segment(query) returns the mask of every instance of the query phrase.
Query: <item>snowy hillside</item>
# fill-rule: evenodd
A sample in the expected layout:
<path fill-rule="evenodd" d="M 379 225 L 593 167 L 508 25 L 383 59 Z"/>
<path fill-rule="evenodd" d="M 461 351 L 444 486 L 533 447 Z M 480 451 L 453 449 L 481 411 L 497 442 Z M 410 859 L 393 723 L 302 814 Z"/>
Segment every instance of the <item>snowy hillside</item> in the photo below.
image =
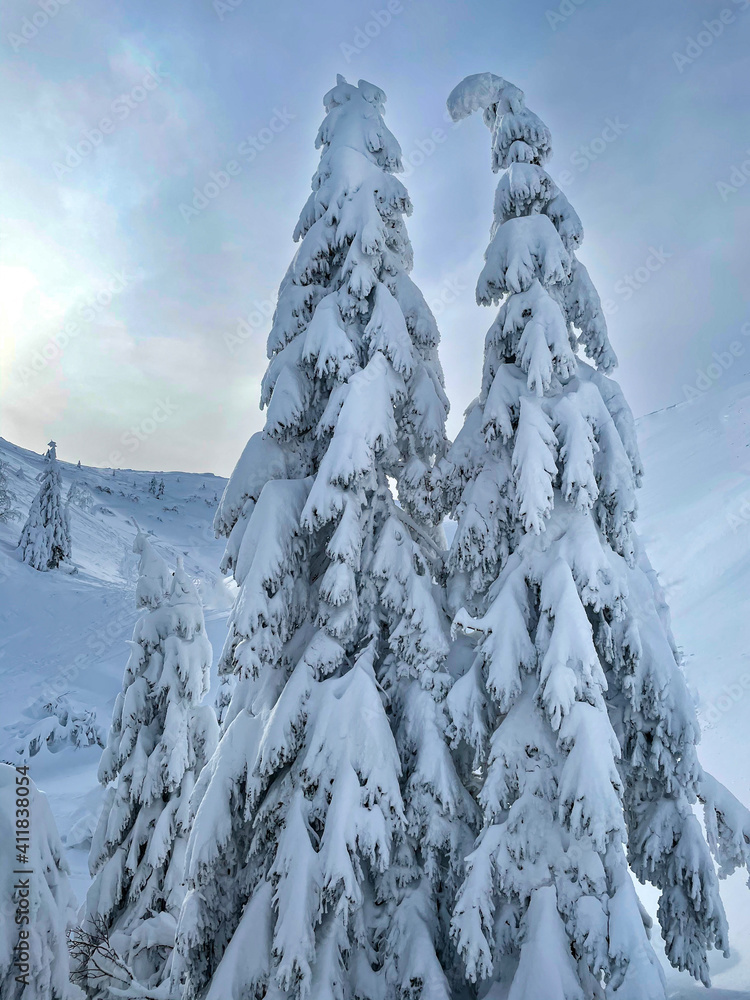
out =
<path fill-rule="evenodd" d="M 704 767 L 719 777 L 745 804 L 750 804 L 750 618 L 746 609 L 750 584 L 750 381 L 723 390 L 714 389 L 698 400 L 645 416 L 638 423 L 640 444 L 646 475 L 640 499 L 640 531 L 665 590 L 671 610 L 675 636 L 684 656 L 686 675 L 698 699 L 699 716 L 703 730 L 700 752 Z M 674 998 L 712 996 L 736 1000 L 750 997 L 750 893 L 738 873 L 721 886 L 729 923 L 732 955 L 728 961 L 716 954 L 711 964 L 713 987 L 709 995 L 684 975 L 669 973 Z"/>
<path fill-rule="evenodd" d="M 87 851 L 102 799 L 95 777 L 101 750 L 96 741 L 96 724 L 105 740 L 116 694 L 120 689 L 134 623 L 137 617 L 134 593 L 139 558 L 132 552 L 136 519 L 142 530 L 153 533 L 156 547 L 172 566 L 182 554 L 186 571 L 199 582 L 199 591 L 206 607 L 207 631 L 217 657 L 224 638 L 226 613 L 233 600 L 228 585 L 217 570 L 224 544 L 213 537 L 212 518 L 226 481 L 211 474 L 158 473 L 156 479 L 165 483 L 160 499 L 148 491 L 153 473 L 80 468 L 60 461 L 65 498 L 72 486 L 74 498 L 70 505 L 73 575 L 58 572 L 40 573 L 19 561 L 16 548 L 23 520 L 0 524 L 0 758 L 15 763 L 17 745 L 41 737 L 41 751 L 31 758 L 33 778 L 47 794 L 73 869 L 73 887 L 81 900 L 88 885 Z M 24 518 L 38 486 L 44 458 L 0 439 L 0 456 L 17 508 Z M 61 697 L 61 710 L 52 716 L 43 706 Z M 51 750 L 44 742 L 54 726 Z M 93 709 L 95 720 L 85 717 Z"/>
<path fill-rule="evenodd" d="M 71 527 L 76 574 L 38 573 L 18 561 L 15 548 L 22 522 L 0 525 L 0 683 L 3 696 L 0 717 L 0 757 L 12 762 L 18 740 L 40 730 L 41 703 L 63 695 L 81 715 L 93 708 L 98 725 L 106 730 L 123 672 L 136 613 L 134 591 L 137 560 L 131 550 L 135 531 L 130 519 L 154 534 L 158 549 L 171 564 L 183 553 L 187 572 L 199 581 L 216 662 L 224 639 L 225 619 L 233 594 L 217 570 L 224 544 L 214 539 L 210 521 L 225 481 L 209 474 L 157 473 L 166 486 L 160 500 L 148 492 L 153 473 L 79 469 L 61 462 L 64 491 L 76 485 L 80 505 L 71 504 Z M 745 599 L 750 590 L 750 452 L 747 422 L 749 383 L 644 417 L 638 424 L 646 477 L 640 496 L 640 531 L 669 599 L 677 641 L 684 653 L 686 674 L 697 698 L 704 731 L 701 750 L 703 765 L 750 805 L 750 771 L 748 767 L 750 684 L 750 630 Z M 31 762 L 31 775 L 48 797 L 71 861 L 74 887 L 81 900 L 87 884 L 86 852 L 101 798 L 95 779 L 100 750 L 95 742 L 78 749 L 62 738 L 51 750 L 44 746 Z M 712 962 L 713 988 L 707 992 L 687 976 L 668 971 L 669 995 L 678 1000 L 750 1000 L 750 895 L 740 875 L 722 884 L 734 951 L 728 961 L 717 955 Z M 36 489 L 43 458 L 0 440 L 0 452 L 18 508 L 25 515 Z M 80 743 L 93 741 L 96 729 L 82 725 Z M 646 905 L 654 914 L 656 898 L 644 890 Z"/>

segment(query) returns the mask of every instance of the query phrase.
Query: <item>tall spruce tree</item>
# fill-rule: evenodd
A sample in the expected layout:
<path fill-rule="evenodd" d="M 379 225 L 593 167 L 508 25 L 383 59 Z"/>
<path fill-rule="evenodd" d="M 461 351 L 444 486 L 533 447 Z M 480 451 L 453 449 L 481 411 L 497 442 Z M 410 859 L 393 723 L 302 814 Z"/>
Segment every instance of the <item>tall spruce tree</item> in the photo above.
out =
<path fill-rule="evenodd" d="M 480 774 L 483 827 L 470 858 L 453 917 L 453 932 L 471 979 L 511 1000 L 663 1000 L 664 982 L 628 868 L 660 889 L 658 915 L 669 961 L 708 984 L 707 952 L 712 946 L 727 952 L 727 931 L 711 851 L 725 872 L 750 861 L 750 817 L 745 809 L 701 769 L 696 753 L 698 725 L 676 652 L 663 597 L 633 527 L 641 468 L 632 416 L 618 386 L 606 375 L 615 365 L 598 296 L 576 253 L 582 239 L 582 223 L 544 167 L 550 155 L 550 131 L 525 105 L 523 92 L 490 73 L 463 80 L 447 101 L 454 121 L 480 108 L 492 135 L 492 169 L 500 171 L 491 236 L 476 294 L 479 304 L 503 303 L 486 337 L 482 387 L 437 477 L 458 524 L 448 559 L 449 592 L 463 673 L 448 695 L 459 767 Z M 708 844 L 691 807 L 698 797 L 706 807 Z"/>
<path fill-rule="evenodd" d="M 238 675 L 218 750 L 198 780 L 188 858 L 189 893 L 177 932 L 187 996 L 226 1000 L 255 997 L 337 1000 L 352 997 L 449 997 L 447 940 L 441 926 L 442 901 L 458 880 L 474 806 L 458 778 L 445 739 L 447 625 L 433 578 L 440 551 L 427 480 L 434 458 L 444 455 L 447 404 L 437 352 L 438 332 L 430 310 L 409 276 L 411 251 L 403 219 L 412 210 L 406 190 L 393 174 L 400 168 L 400 147 L 383 122 L 384 93 L 364 80 L 354 87 L 341 78 L 324 99 L 326 115 L 317 138 L 322 158 L 294 236 L 301 243 L 282 283 L 268 343 L 269 364 L 261 399 L 267 410 L 265 429 L 250 440 L 224 493 L 214 524 L 228 539 L 224 564 L 240 587 L 219 669 Z"/>
<path fill-rule="evenodd" d="M 173 574 L 140 530 L 133 545 L 140 558 L 136 603 L 144 611 L 136 624 L 122 689 L 116 700 L 108 741 L 99 766 L 99 781 L 109 786 L 91 849 L 90 866 L 94 881 L 87 895 L 84 930 L 107 928 L 112 944 L 143 987 L 155 986 L 169 979 L 177 919 L 184 899 L 183 871 L 188 832 L 189 799 L 198 773 L 215 748 L 219 731 L 213 708 L 199 705 L 208 688 L 212 651 L 205 631 L 203 611 L 196 589 L 179 562 Z M 100 977 L 92 980 L 94 991 L 102 985 Z"/>
<path fill-rule="evenodd" d="M 71 552 L 70 530 L 67 514 L 62 501 L 61 490 L 61 476 L 56 456 L 56 443 L 50 440 L 45 458 L 45 467 L 39 491 L 32 502 L 19 542 L 23 562 L 40 571 L 55 569 L 70 558 Z"/>

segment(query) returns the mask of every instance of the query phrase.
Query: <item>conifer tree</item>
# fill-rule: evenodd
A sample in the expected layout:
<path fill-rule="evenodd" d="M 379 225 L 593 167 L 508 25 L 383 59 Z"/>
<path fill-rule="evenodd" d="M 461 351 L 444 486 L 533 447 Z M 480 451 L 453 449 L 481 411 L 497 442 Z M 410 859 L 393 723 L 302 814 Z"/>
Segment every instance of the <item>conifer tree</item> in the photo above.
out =
<path fill-rule="evenodd" d="M 63 850 L 47 800 L 30 778 L 25 767 L 14 768 L 0 762 L 0 996 L 5 1000 L 72 1000 L 76 992 L 70 983 L 70 961 L 66 941 L 66 933 L 75 917 L 75 901 L 68 879 L 68 869 Z"/>
<path fill-rule="evenodd" d="M 9 486 L 4 462 L 0 461 L 0 522 L 4 523 L 21 517 L 19 511 L 14 508 L 14 504 L 17 498 Z"/>
<path fill-rule="evenodd" d="M 133 545 L 140 558 L 136 603 L 144 612 L 136 623 L 121 693 L 117 696 L 108 741 L 99 765 L 99 780 L 109 787 L 90 852 L 90 869 L 95 878 L 87 896 L 84 930 L 105 928 L 113 945 L 143 987 L 158 985 L 169 977 L 177 918 L 184 898 L 183 873 L 188 830 L 188 804 L 197 774 L 215 747 L 219 732 L 213 708 L 199 705 L 208 688 L 212 651 L 205 630 L 203 612 L 196 589 L 179 562 L 173 575 L 140 529 Z"/>
<path fill-rule="evenodd" d="M 576 252 L 582 240 L 582 223 L 544 167 L 550 155 L 550 133 L 525 104 L 523 92 L 490 73 L 468 78 L 453 91 L 447 105 L 455 121 L 481 108 L 492 137 L 492 169 L 500 171 L 491 236 L 477 288 L 479 304 L 503 303 L 486 337 L 482 389 L 437 476 L 458 525 L 448 559 L 450 600 L 463 672 L 448 695 L 459 767 L 480 774 L 483 827 L 471 854 L 453 917 L 453 933 L 470 979 L 511 1000 L 663 1000 L 664 978 L 648 937 L 649 920 L 639 904 L 629 869 L 661 890 L 658 915 L 670 963 L 708 984 L 707 950 L 728 950 L 727 932 L 711 851 L 725 872 L 750 861 L 750 815 L 730 794 L 702 771 L 696 753 L 698 729 L 661 593 L 633 526 L 641 467 L 631 412 L 608 373 L 615 365 L 598 296 Z M 706 807 L 708 845 L 690 806 L 698 797 Z"/>
<path fill-rule="evenodd" d="M 411 251 L 404 223 L 411 202 L 393 172 L 400 169 L 400 147 L 383 122 L 384 93 L 364 80 L 354 87 L 341 78 L 324 99 L 326 116 L 318 135 L 321 160 L 294 236 L 301 243 L 281 285 L 268 345 L 269 363 L 261 395 L 268 412 L 264 431 L 250 439 L 220 502 L 214 526 L 229 539 L 223 564 L 240 588 L 219 667 L 238 676 L 219 747 L 198 781 L 187 863 L 189 892 L 177 932 L 187 996 L 226 1000 L 263 996 L 317 1000 L 403 996 L 436 1000 L 450 996 L 440 906 L 459 876 L 474 807 L 457 776 L 445 739 L 448 633 L 433 579 L 440 549 L 426 480 L 434 458 L 444 455 L 447 403 L 437 354 L 438 330 L 422 296 L 410 279 Z"/>
<path fill-rule="evenodd" d="M 56 456 L 56 444 L 51 440 L 45 458 L 45 467 L 39 491 L 32 502 L 19 542 L 23 562 L 42 572 L 58 568 L 61 563 L 70 559 L 71 545 L 69 522 L 63 505 L 61 493 L 61 476 Z"/>

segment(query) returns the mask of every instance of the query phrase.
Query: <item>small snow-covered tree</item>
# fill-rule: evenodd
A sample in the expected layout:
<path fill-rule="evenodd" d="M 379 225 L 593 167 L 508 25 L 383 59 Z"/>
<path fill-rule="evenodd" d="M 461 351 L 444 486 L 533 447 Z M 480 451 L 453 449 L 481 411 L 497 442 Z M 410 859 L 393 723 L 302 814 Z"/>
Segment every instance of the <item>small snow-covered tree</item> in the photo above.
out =
<path fill-rule="evenodd" d="M 20 512 L 14 508 L 14 504 L 17 498 L 10 488 L 8 482 L 6 471 L 5 463 L 0 460 L 0 522 L 6 523 L 9 521 L 20 518 Z"/>
<path fill-rule="evenodd" d="M 23 561 L 40 571 L 45 571 L 59 567 L 62 562 L 69 560 L 71 553 L 71 544 L 69 523 L 61 495 L 61 476 L 56 456 L 56 444 L 51 440 L 45 458 L 45 467 L 41 480 L 40 488 L 31 505 L 26 523 L 23 528 L 19 544 Z"/>
<path fill-rule="evenodd" d="M 89 513 L 94 507 L 97 501 L 89 488 L 87 483 L 84 480 L 81 484 L 73 483 L 70 487 L 68 491 L 65 503 L 66 509 L 69 509 L 72 504 Z"/>
<path fill-rule="evenodd" d="M 483 829 L 470 856 L 453 917 L 453 933 L 471 979 L 511 1000 L 656 1000 L 664 997 L 663 977 L 647 933 L 650 922 L 639 904 L 628 868 L 660 889 L 659 917 L 669 962 L 708 983 L 707 950 L 727 950 L 727 930 L 709 845 L 691 808 L 697 797 L 705 802 L 709 843 L 725 871 L 749 861 L 750 817 L 740 803 L 702 771 L 696 755 L 698 728 L 659 588 L 633 527 L 641 468 L 631 412 L 608 372 L 615 364 L 598 295 L 576 253 L 582 239 L 581 221 L 544 167 L 550 155 L 550 131 L 525 105 L 523 92 L 490 73 L 468 78 L 454 90 L 447 105 L 455 121 L 481 108 L 492 136 L 492 167 L 499 172 L 491 239 L 476 290 L 479 304 L 503 303 L 486 337 L 482 389 L 437 476 L 458 525 L 448 559 L 449 591 L 463 672 L 448 695 L 459 767 L 479 774 Z"/>
<path fill-rule="evenodd" d="M 68 869 L 63 850 L 47 800 L 28 775 L 28 767 L 16 768 L 0 763 L 0 996 L 5 1000 L 70 1000 L 79 993 L 70 984 L 70 961 L 65 936 L 75 917 L 74 898 L 68 879 Z"/>
<path fill-rule="evenodd" d="M 457 776 L 445 738 L 448 634 L 432 572 L 440 554 L 426 478 L 435 456 L 444 455 L 447 403 L 437 354 L 438 330 L 423 297 L 409 277 L 411 250 L 404 224 L 411 202 L 393 172 L 400 169 L 400 147 L 383 122 L 384 93 L 367 82 L 350 85 L 342 77 L 324 99 L 326 116 L 317 136 L 322 158 L 294 236 L 301 243 L 282 283 L 268 343 L 270 362 L 263 384 L 266 428 L 250 440 L 223 495 L 214 524 L 228 539 L 223 566 L 240 586 L 219 668 L 238 677 L 219 748 L 199 778 L 187 862 L 190 885 L 178 933 L 187 996 L 226 1000 L 263 996 L 317 1000 L 403 996 L 436 1000 L 450 996 L 445 970 L 454 966 L 441 924 L 441 902 L 457 883 L 474 807 Z"/>
<path fill-rule="evenodd" d="M 32 717 L 5 728 L 16 740 L 16 751 L 25 761 L 39 753 L 45 746 L 54 752 L 65 746 L 83 748 L 97 744 L 103 748 L 102 732 L 96 721 L 95 714 L 92 710 L 71 702 L 69 696 L 62 695 L 52 698 L 42 697 L 26 710 L 24 715 Z"/>
<path fill-rule="evenodd" d="M 212 651 L 205 632 L 203 612 L 196 589 L 179 562 L 173 575 L 141 530 L 134 541 L 134 551 L 141 555 L 135 602 L 144 610 L 135 627 L 121 693 L 116 700 L 108 742 L 100 761 L 99 780 L 109 786 L 91 849 L 90 866 L 94 881 L 87 895 L 84 931 L 106 928 L 112 945 L 144 987 L 158 985 L 170 975 L 176 923 L 184 897 L 183 880 L 184 855 L 188 831 L 188 803 L 198 772 L 214 749 L 219 732 L 213 708 L 199 705 L 208 688 Z"/>

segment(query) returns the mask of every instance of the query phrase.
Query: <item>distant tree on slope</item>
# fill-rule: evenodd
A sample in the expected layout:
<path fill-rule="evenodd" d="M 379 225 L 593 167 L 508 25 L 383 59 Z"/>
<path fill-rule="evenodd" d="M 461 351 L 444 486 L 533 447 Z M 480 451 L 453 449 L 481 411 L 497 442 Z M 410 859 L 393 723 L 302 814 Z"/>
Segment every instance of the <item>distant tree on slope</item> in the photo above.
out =
<path fill-rule="evenodd" d="M 20 518 L 20 512 L 13 507 L 17 498 L 10 488 L 8 482 L 5 463 L 0 460 L 0 522 L 6 523 L 12 520 Z"/>
<path fill-rule="evenodd" d="M 438 330 L 422 296 L 409 277 L 411 250 L 403 219 L 411 208 L 407 192 L 392 173 L 400 168 L 400 147 L 383 122 L 385 95 L 370 83 L 348 84 L 342 77 L 324 99 L 327 114 L 317 137 L 322 159 L 295 233 L 299 248 L 282 283 L 268 344 L 270 363 L 263 384 L 266 428 L 250 440 L 225 491 L 214 524 L 228 539 L 224 564 L 240 587 L 219 669 L 238 675 L 219 748 L 197 783 L 187 869 L 191 887 L 178 928 L 188 996 L 227 1000 L 261 996 L 318 1000 L 394 996 L 446 1000 L 456 963 L 440 921 L 444 899 L 458 883 L 474 808 L 454 769 L 445 737 L 447 626 L 433 582 L 439 538 L 425 480 L 435 456 L 444 454 L 447 404 L 437 353 Z"/>
<path fill-rule="evenodd" d="M 670 963 L 708 984 L 708 949 L 728 950 L 727 931 L 711 851 L 725 872 L 750 861 L 750 815 L 729 793 L 703 772 L 696 754 L 698 728 L 657 581 L 633 529 L 641 468 L 632 416 L 617 384 L 606 376 L 615 364 L 598 295 L 575 253 L 583 237 L 580 219 L 544 168 L 550 153 L 550 131 L 525 105 L 523 92 L 490 73 L 463 80 L 447 102 L 456 121 L 481 108 L 492 136 L 492 168 L 500 172 L 490 243 L 476 290 L 479 304 L 503 303 L 486 337 L 482 387 L 440 472 L 448 508 L 459 522 L 448 559 L 449 591 L 465 669 L 449 694 L 459 767 L 480 773 L 483 823 L 455 909 L 452 929 L 470 979 L 511 1000 L 664 1000 L 664 981 L 628 868 L 660 889 L 659 918 Z M 691 807 L 697 797 L 705 803 L 708 844 Z"/>
<path fill-rule="evenodd" d="M 68 879 L 68 868 L 61 843 L 46 798 L 28 777 L 27 768 L 0 764 L 0 996 L 5 1000 L 72 1000 L 79 992 L 69 983 L 70 963 L 65 934 L 75 918 L 75 901 Z"/>
<path fill-rule="evenodd" d="M 189 820 L 188 803 L 198 773 L 215 747 L 219 731 L 213 708 L 199 705 L 208 688 L 212 651 L 205 630 L 203 612 L 196 589 L 180 563 L 173 575 L 141 530 L 134 541 L 134 551 L 141 555 L 135 603 L 144 610 L 135 627 L 123 685 L 115 704 L 111 729 L 99 768 L 99 781 L 110 786 L 91 847 L 90 866 L 94 881 L 87 895 L 84 932 L 105 928 L 112 945 L 143 987 L 158 985 L 169 977 L 176 924 L 184 896 L 183 872 Z"/>
<path fill-rule="evenodd" d="M 23 528 L 19 544 L 23 561 L 39 571 L 45 571 L 58 568 L 61 563 L 70 559 L 71 545 L 69 522 L 61 497 L 61 476 L 56 456 L 56 444 L 51 440 L 45 458 L 45 468 L 42 476 L 40 488 L 31 505 L 26 523 Z"/>

